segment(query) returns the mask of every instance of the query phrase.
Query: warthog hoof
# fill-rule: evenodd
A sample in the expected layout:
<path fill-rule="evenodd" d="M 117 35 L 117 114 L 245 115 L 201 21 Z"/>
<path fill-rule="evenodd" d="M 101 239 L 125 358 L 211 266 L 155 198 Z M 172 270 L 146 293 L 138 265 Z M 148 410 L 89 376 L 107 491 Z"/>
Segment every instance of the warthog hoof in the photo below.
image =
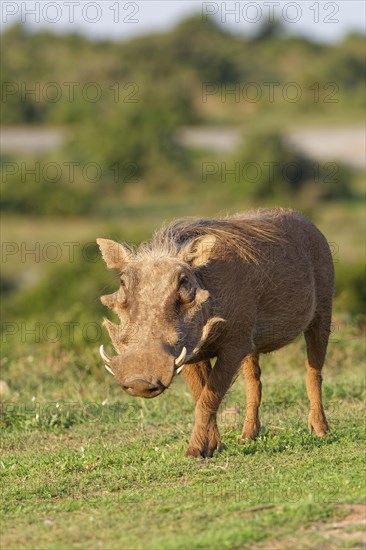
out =
<path fill-rule="evenodd" d="M 314 430 L 318 437 L 322 437 L 329 431 L 329 426 L 327 420 L 323 411 L 311 410 L 309 414 L 308 421 L 308 428 L 310 434 Z"/>
<path fill-rule="evenodd" d="M 259 421 L 258 419 L 254 421 L 249 420 L 245 420 L 243 431 L 242 436 L 241 434 L 240 444 L 244 444 L 249 440 L 254 440 L 259 435 L 261 426 Z"/>
<path fill-rule="evenodd" d="M 190 457 L 196 457 L 211 458 L 216 450 L 220 453 L 222 452 L 222 446 L 219 432 L 216 425 L 209 428 L 207 432 L 202 436 L 196 435 L 194 432 L 192 435 L 191 441 L 187 450 L 185 456 Z"/>

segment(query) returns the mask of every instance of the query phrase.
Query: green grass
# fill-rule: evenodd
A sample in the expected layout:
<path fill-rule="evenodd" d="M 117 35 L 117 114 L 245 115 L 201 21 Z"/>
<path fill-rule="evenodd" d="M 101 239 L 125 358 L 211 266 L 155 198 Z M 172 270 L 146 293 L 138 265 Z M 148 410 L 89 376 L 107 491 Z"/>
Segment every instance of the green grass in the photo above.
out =
<path fill-rule="evenodd" d="M 21 352 L 5 348 L 2 377 L 9 384 L 10 392 L 3 403 L 3 430 L 0 469 L 2 477 L 2 548 L 114 548 L 143 549 L 200 548 L 221 549 L 248 548 L 254 545 L 269 549 L 272 540 L 286 540 L 289 536 L 302 547 L 319 549 L 322 539 L 320 526 L 313 544 L 307 528 L 346 514 L 347 504 L 363 502 L 365 495 L 363 462 L 364 424 L 364 375 L 362 334 L 344 318 L 337 318 L 337 333 L 332 336 L 324 376 L 325 405 L 332 434 L 320 440 L 306 431 L 308 407 L 304 379 L 304 344 L 302 340 L 262 360 L 263 402 L 261 413 L 263 429 L 258 440 L 245 446 L 238 445 L 245 405 L 243 377 L 238 378 L 220 409 L 219 422 L 224 452 L 210 460 L 192 460 L 184 457 L 193 422 L 193 402 L 181 377 L 164 395 L 150 401 L 129 398 L 121 392 L 102 367 L 93 347 L 86 348 L 82 355 L 55 345 L 51 346 L 24 344 Z M 351 546 L 357 543 L 332 540 L 334 548 Z"/>

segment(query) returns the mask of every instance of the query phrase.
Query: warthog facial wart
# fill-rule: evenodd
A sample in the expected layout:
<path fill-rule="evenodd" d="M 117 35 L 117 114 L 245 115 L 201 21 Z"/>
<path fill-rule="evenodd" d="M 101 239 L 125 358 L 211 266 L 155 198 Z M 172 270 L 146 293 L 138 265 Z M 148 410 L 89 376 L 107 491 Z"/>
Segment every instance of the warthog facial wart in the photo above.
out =
<path fill-rule="evenodd" d="M 330 331 L 334 277 L 332 255 L 327 241 L 317 228 L 297 212 L 285 209 L 260 209 L 220 219 L 180 219 L 159 230 L 152 239 L 135 250 L 128 245 L 101 238 L 97 240 L 107 267 L 120 271 L 120 286 L 115 293 L 101 297 L 102 303 L 119 315 L 120 325 L 105 319 L 103 325 L 108 331 L 116 354 L 110 357 L 101 345 L 100 353 L 106 368 L 125 392 L 132 396 L 152 398 L 164 392 L 181 371 L 196 401 L 195 424 L 186 456 L 211 457 L 216 450 L 221 451 L 221 442 L 217 424 L 217 411 L 238 370 L 242 368 L 246 381 L 246 414 L 240 443 L 256 438 L 260 431 L 259 410 L 261 401 L 260 354 L 274 351 L 294 341 L 303 332 L 307 351 L 306 384 L 310 405 L 308 428 L 321 438 L 329 428 L 322 404 L 322 372 Z M 296 254 L 288 254 L 288 250 L 296 250 Z"/>

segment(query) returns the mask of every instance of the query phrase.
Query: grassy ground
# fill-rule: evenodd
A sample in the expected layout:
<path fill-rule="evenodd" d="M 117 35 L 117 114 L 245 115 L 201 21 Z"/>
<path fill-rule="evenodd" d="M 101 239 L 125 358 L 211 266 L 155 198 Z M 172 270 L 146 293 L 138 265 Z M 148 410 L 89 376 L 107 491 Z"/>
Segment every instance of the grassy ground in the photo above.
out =
<path fill-rule="evenodd" d="M 340 538 L 338 529 L 323 530 L 336 521 L 342 522 L 354 505 L 362 503 L 365 497 L 363 460 L 364 424 L 364 371 L 362 334 L 340 315 L 335 321 L 336 329 L 332 335 L 324 377 L 325 404 L 332 434 L 321 440 L 307 433 L 307 401 L 304 379 L 304 344 L 302 339 L 285 349 L 262 359 L 263 379 L 262 434 L 258 440 L 245 446 L 238 445 L 245 404 L 243 379 L 239 376 L 220 410 L 219 423 L 224 445 L 223 453 L 208 461 L 184 458 L 193 419 L 193 402 L 182 379 L 178 379 L 170 390 L 160 397 L 150 401 L 129 398 L 119 390 L 101 365 L 95 347 L 86 348 L 83 354 L 54 345 L 24 345 L 18 349 L 5 349 L 2 377 L 11 389 L 4 398 L 2 419 L 3 429 L 0 469 L 3 480 L 2 548 L 125 548 L 132 549 L 211 548 L 319 548 L 362 547 L 359 523 L 351 523 Z"/>

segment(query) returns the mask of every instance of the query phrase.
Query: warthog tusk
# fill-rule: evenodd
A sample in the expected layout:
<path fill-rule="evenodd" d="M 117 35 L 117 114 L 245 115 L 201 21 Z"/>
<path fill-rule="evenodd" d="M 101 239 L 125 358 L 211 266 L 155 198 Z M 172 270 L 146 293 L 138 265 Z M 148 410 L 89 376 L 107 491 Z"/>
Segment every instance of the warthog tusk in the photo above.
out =
<path fill-rule="evenodd" d="M 193 355 L 195 355 L 205 343 L 209 336 L 211 336 L 211 330 L 213 333 L 215 326 L 216 328 L 219 323 L 226 322 L 225 319 L 218 317 L 214 317 L 209 319 L 203 329 L 200 341 L 199 342 L 196 346 L 193 351 Z"/>
<path fill-rule="evenodd" d="M 106 370 L 110 372 L 114 377 L 115 375 L 108 365 L 105 364 L 104 367 L 105 365 Z"/>
<path fill-rule="evenodd" d="M 177 373 L 179 373 L 181 370 L 180 366 L 181 367 L 183 367 L 185 359 L 187 354 L 187 350 L 184 346 L 178 358 L 175 359 L 175 366 L 180 369 L 179 370 Z"/>
<path fill-rule="evenodd" d="M 99 349 L 100 354 L 105 363 L 109 364 L 107 365 L 111 364 L 112 359 L 111 358 L 105 351 L 103 345 L 101 345 Z"/>
<path fill-rule="evenodd" d="M 184 365 L 182 365 L 182 366 L 176 369 L 175 373 L 176 375 L 180 374 L 180 373 L 184 367 Z"/>
<path fill-rule="evenodd" d="M 108 365 L 110 364 L 112 360 L 110 356 L 105 352 L 104 347 L 105 346 L 101 345 L 99 351 L 101 356 L 105 363 L 105 365 L 104 365 L 107 371 L 111 373 L 114 377 L 115 375 L 114 373 Z"/>

